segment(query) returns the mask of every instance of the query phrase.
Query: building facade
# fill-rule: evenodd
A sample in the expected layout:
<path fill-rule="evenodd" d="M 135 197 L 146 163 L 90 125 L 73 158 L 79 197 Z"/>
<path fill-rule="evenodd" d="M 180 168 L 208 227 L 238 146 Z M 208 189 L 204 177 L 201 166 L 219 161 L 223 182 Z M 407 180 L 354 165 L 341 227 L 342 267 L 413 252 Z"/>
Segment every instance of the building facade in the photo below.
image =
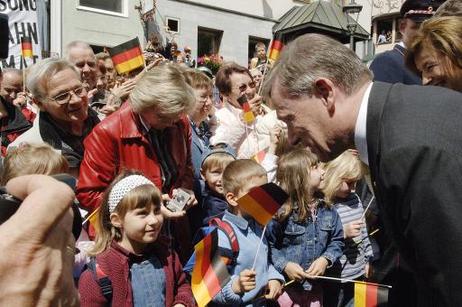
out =
<path fill-rule="evenodd" d="M 399 30 L 399 26 L 401 18 L 399 11 L 404 0 L 390 0 L 386 1 L 380 0 L 372 0 L 372 40 L 375 46 L 375 54 L 380 53 L 392 49 L 395 43 L 401 42 L 401 34 Z"/>
<path fill-rule="evenodd" d="M 174 40 L 178 44 L 180 51 L 186 46 L 191 47 L 193 58 L 212 53 L 220 54 L 226 61 L 234 61 L 246 66 L 253 54 L 255 43 L 261 41 L 267 43 L 271 40 L 273 26 L 282 15 L 295 5 L 303 5 L 310 1 L 284 0 L 160 0 L 155 1 L 141 0 L 75 0 L 69 1 L 51 0 L 50 5 L 51 24 L 50 29 L 51 51 L 61 54 L 68 43 L 74 40 L 82 40 L 87 42 L 98 51 L 102 47 L 112 47 L 137 36 L 145 44 L 147 35 L 154 31 L 162 40 L 164 44 L 168 40 Z M 356 0 L 364 6 L 358 20 L 365 29 L 371 29 L 370 3 L 365 0 Z M 140 13 L 150 12 L 155 4 L 156 8 L 151 20 L 146 21 L 149 25 L 147 32 L 140 18 Z"/>

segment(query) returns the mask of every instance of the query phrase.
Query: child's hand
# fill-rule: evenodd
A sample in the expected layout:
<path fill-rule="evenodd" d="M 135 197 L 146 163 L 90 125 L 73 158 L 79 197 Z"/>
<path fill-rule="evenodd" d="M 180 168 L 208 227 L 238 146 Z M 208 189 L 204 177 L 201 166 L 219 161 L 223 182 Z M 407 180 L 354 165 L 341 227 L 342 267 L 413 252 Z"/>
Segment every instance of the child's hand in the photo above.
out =
<path fill-rule="evenodd" d="M 233 281 L 232 288 L 233 292 L 237 294 L 240 294 L 244 292 L 248 292 L 256 288 L 256 272 L 253 270 L 245 269 L 239 274 L 239 278 L 237 278 Z"/>
<path fill-rule="evenodd" d="M 344 237 L 347 238 L 353 238 L 359 236 L 361 233 L 361 227 L 363 226 L 363 222 L 361 220 L 357 220 L 345 225 L 344 226 Z"/>
<path fill-rule="evenodd" d="M 283 286 L 279 280 L 269 280 L 267 287 L 267 293 L 265 296 L 266 299 L 274 300 L 278 298 L 281 295 Z"/>
<path fill-rule="evenodd" d="M 300 265 L 296 263 L 292 262 L 288 262 L 284 269 L 284 271 L 289 278 L 290 280 L 294 280 L 299 281 L 303 280 L 308 277 L 309 277 Z"/>
<path fill-rule="evenodd" d="M 275 154 L 276 148 L 280 141 L 280 137 L 283 128 L 280 125 L 276 124 L 270 131 L 270 142 L 269 153 L 274 154 Z"/>
<path fill-rule="evenodd" d="M 328 265 L 328 260 L 324 257 L 321 256 L 313 262 L 306 272 L 311 278 L 314 277 L 321 275 L 323 275 Z"/>

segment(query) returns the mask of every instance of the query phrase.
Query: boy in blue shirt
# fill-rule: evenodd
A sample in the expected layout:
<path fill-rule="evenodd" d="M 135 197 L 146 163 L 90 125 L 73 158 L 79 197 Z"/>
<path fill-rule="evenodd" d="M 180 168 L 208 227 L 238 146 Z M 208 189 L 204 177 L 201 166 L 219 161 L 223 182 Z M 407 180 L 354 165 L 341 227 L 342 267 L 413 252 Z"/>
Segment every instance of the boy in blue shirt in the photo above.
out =
<path fill-rule="evenodd" d="M 227 285 L 212 299 L 214 303 L 232 306 L 265 306 L 264 301 L 277 299 L 281 292 L 284 281 L 284 277 L 274 268 L 269 259 L 269 251 L 266 239 L 264 238 L 258 253 L 254 268 L 252 268 L 256 254 L 258 245 L 263 234 L 263 227 L 259 224 L 239 206 L 236 200 L 245 195 L 253 188 L 267 183 L 266 171 L 256 162 L 252 160 L 237 160 L 230 163 L 226 168 L 223 174 L 223 183 L 224 193 L 229 206 L 222 219 L 232 227 L 239 245 L 239 253 L 228 268 L 231 278 Z M 219 230 L 219 248 L 231 251 L 231 245 L 228 237 L 223 231 Z"/>

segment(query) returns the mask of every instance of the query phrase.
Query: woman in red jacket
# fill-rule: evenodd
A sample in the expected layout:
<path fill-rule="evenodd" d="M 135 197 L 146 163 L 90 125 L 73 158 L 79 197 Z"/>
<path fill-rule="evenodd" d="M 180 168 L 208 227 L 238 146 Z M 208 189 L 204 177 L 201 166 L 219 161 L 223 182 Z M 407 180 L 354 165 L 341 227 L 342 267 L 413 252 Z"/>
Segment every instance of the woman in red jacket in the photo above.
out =
<path fill-rule="evenodd" d="M 79 289 L 82 306 L 173 306 L 178 307 L 195 306 L 195 302 L 176 253 L 170 253 L 168 248 L 159 243 L 159 236 L 163 222 L 163 217 L 160 211 L 161 203 L 161 194 L 151 181 L 135 172 L 125 172 L 116 179 L 105 195 L 98 221 L 98 230 L 95 246 L 92 253 L 96 255 L 96 259 L 91 261 L 89 267 L 81 276 L 79 283 Z M 106 287 L 102 287 L 104 279 Z"/>
<path fill-rule="evenodd" d="M 96 126 L 84 142 L 85 148 L 84 158 L 81 164 L 77 192 L 77 196 L 82 206 L 92 212 L 100 206 L 102 194 L 113 179 L 122 169 L 133 169 L 139 171 L 150 180 L 162 191 L 164 200 L 173 194 L 173 190 L 179 188 L 192 190 L 191 129 L 186 114 L 194 107 L 195 101 L 194 91 L 187 83 L 181 69 L 176 65 L 169 64 L 155 67 L 149 71 L 141 78 L 122 107 Z M 176 239 L 176 249 L 183 261 L 188 259 L 192 250 L 187 218 L 184 211 L 174 213 L 182 217 L 174 221 L 171 229 Z M 163 206 L 161 211 L 167 216 L 173 215 Z M 192 205 L 196 200 L 191 190 L 192 196 L 188 205 Z"/>

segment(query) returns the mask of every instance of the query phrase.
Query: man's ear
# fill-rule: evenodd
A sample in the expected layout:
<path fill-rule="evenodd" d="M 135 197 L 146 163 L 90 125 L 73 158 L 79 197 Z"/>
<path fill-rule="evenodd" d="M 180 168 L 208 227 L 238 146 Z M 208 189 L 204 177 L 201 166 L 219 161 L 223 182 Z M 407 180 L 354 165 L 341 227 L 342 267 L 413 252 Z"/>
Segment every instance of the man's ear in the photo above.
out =
<path fill-rule="evenodd" d="M 118 214 L 116 213 L 111 213 L 110 216 L 110 220 L 112 225 L 117 228 L 122 228 L 122 220 Z"/>
<path fill-rule="evenodd" d="M 328 79 L 322 78 L 315 80 L 315 95 L 319 97 L 323 102 L 328 111 L 331 115 L 333 114 L 335 110 L 334 95 L 334 85 L 332 81 Z"/>
<path fill-rule="evenodd" d="M 40 101 L 35 98 L 32 98 L 32 102 L 36 105 L 37 105 L 37 106 L 41 111 L 45 111 L 44 104 Z"/>
<path fill-rule="evenodd" d="M 227 201 L 230 206 L 234 207 L 238 206 L 238 204 L 236 200 L 237 200 L 235 194 L 231 192 L 227 192 L 225 195 Z"/>

